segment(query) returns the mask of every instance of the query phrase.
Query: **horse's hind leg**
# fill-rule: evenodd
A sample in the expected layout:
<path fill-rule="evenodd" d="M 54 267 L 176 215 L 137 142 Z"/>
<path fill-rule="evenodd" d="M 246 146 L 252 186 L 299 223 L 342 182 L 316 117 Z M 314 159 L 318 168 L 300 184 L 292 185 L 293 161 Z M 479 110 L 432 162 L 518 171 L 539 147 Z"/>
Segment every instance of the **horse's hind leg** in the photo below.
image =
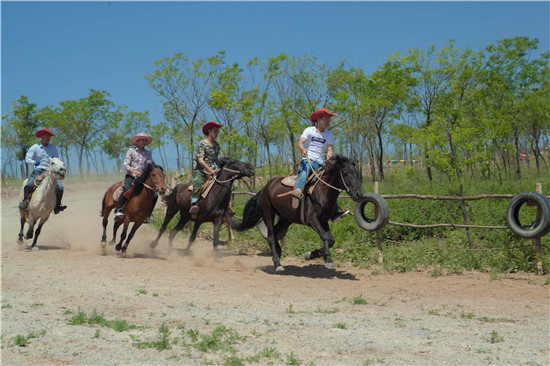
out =
<path fill-rule="evenodd" d="M 24 225 L 26 221 L 27 220 L 23 217 L 21 217 L 20 220 L 21 225 L 19 235 L 18 233 L 18 238 L 17 242 L 20 244 L 24 243 L 23 242 L 23 237 Z"/>
<path fill-rule="evenodd" d="M 157 236 L 150 244 L 150 248 L 155 248 L 158 244 L 159 241 L 161 237 L 165 231 L 168 225 L 177 212 L 177 210 L 172 210 L 168 208 L 162 225 Z M 172 245 L 171 246 L 172 243 L 170 239 L 170 241 L 170 248 Z M 181 218 L 180 221 L 181 223 Z"/>
<path fill-rule="evenodd" d="M 189 242 L 187 247 L 186 250 L 190 250 L 191 245 L 192 245 L 196 238 L 198 230 L 201 225 L 201 223 L 196 221 L 193 227 L 193 229 L 190 237 L 189 238 Z"/>
<path fill-rule="evenodd" d="M 117 220 L 119 221 L 115 221 L 113 228 L 113 235 L 112 240 L 108 243 L 111 245 L 115 244 L 116 240 L 116 235 L 119 227 L 123 224 L 123 220 Z"/>
<path fill-rule="evenodd" d="M 122 244 L 125 239 L 126 239 L 128 224 L 130 223 L 124 222 L 124 225 L 123 230 L 121 234 L 120 242 L 115 246 L 115 250 L 119 252 L 122 248 Z M 116 230 L 120 224 L 117 226 L 115 222 L 115 236 L 116 234 Z M 114 241 L 114 238 L 113 239 Z"/>
<path fill-rule="evenodd" d="M 188 221 L 187 217 L 186 219 L 180 212 L 180 219 L 176 226 L 170 231 L 169 240 L 169 246 L 171 249 L 173 245 L 173 241 L 177 233 L 184 228 Z"/>
<path fill-rule="evenodd" d="M 102 219 L 103 232 L 102 236 L 101 243 L 106 243 L 107 236 L 106 231 L 107 230 L 108 218 L 110 211 L 111 210 L 103 212 L 103 221 Z"/>
<path fill-rule="evenodd" d="M 219 234 L 222 222 L 222 218 L 220 217 L 214 221 L 213 224 L 213 247 L 214 251 L 217 251 L 219 242 Z"/>

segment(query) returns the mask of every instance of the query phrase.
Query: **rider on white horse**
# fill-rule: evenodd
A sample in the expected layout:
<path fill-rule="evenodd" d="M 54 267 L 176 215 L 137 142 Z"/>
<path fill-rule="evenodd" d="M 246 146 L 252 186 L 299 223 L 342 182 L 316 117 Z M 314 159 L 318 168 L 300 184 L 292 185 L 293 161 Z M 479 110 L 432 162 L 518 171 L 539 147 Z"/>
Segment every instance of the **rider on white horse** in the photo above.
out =
<path fill-rule="evenodd" d="M 59 153 L 57 147 L 50 143 L 51 137 L 56 135 L 52 133 L 49 129 L 45 128 L 36 132 L 34 135 L 42 140 L 40 142 L 30 147 L 26 155 L 25 162 L 34 167 L 24 188 L 24 197 L 22 202 L 20 203 L 19 208 L 26 210 L 28 209 L 31 189 L 36 177 L 45 172 L 50 163 L 50 158 L 59 157 Z M 58 180 L 56 193 L 57 199 L 56 206 L 53 213 L 57 214 L 67 208 L 67 206 L 61 204 L 63 193 L 63 186 L 60 179 Z"/>

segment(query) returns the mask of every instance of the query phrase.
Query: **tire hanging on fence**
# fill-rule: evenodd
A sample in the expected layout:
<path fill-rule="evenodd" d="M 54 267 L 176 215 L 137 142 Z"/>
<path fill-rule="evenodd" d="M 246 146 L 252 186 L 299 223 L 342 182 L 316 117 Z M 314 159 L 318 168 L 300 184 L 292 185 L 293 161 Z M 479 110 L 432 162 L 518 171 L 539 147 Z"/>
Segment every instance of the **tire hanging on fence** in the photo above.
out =
<path fill-rule="evenodd" d="M 376 231 L 384 227 L 389 222 L 389 207 L 386 200 L 378 194 L 374 193 L 367 193 L 361 201 L 357 202 L 354 207 L 354 217 L 358 225 L 363 229 L 367 231 Z M 374 205 L 375 209 L 372 215 L 373 217 L 365 216 L 364 209 L 367 203 L 371 203 Z"/>
<path fill-rule="evenodd" d="M 267 240 L 268 236 L 267 235 L 267 227 L 263 219 L 257 224 L 257 228 L 260 234 L 263 238 Z M 288 228 L 288 227 L 283 231 L 278 233 L 277 240 L 278 241 L 282 240 L 286 235 Z M 279 216 L 277 214 L 274 219 L 274 224 L 276 225 L 277 224 L 279 220 Z"/>
<path fill-rule="evenodd" d="M 535 239 L 543 236 L 550 232 L 550 200 L 545 196 L 536 192 L 523 192 L 513 197 L 509 203 L 506 210 L 506 219 L 508 228 L 517 236 L 528 239 Z M 534 203 L 537 207 L 537 211 L 536 220 L 526 225 L 522 224 L 519 217 L 519 213 L 521 206 L 526 203 Z"/>

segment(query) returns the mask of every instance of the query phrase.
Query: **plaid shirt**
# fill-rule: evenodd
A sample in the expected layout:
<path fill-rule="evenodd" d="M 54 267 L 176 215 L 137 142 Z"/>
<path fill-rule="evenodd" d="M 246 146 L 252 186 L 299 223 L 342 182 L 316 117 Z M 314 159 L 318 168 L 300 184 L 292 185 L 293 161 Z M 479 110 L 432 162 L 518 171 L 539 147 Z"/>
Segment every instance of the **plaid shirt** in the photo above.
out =
<path fill-rule="evenodd" d="M 135 175 L 131 173 L 130 174 L 130 170 L 135 170 L 143 172 L 147 164 L 152 162 L 152 152 L 145 148 L 140 151 L 137 146 L 133 146 L 128 149 L 125 158 L 124 163 L 124 167 L 127 173 L 135 177 Z"/>

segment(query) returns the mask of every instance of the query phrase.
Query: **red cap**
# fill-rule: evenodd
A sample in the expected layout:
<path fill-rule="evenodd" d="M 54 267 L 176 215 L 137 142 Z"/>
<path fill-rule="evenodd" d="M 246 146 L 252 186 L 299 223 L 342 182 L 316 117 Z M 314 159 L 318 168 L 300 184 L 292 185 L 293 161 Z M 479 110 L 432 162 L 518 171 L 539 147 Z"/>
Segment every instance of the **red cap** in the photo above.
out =
<path fill-rule="evenodd" d="M 310 118 L 311 122 L 316 122 L 318 118 L 325 116 L 333 117 L 338 115 L 334 113 L 330 113 L 328 109 L 324 108 L 320 108 L 311 114 Z"/>
<path fill-rule="evenodd" d="M 49 129 L 45 128 L 36 132 L 35 135 L 37 138 L 41 138 L 42 135 L 45 135 L 56 136 L 56 135 L 52 133 Z"/>
<path fill-rule="evenodd" d="M 207 123 L 202 127 L 202 131 L 204 135 L 208 135 L 208 131 L 213 127 L 222 127 L 222 125 L 214 121 L 211 121 Z"/>

